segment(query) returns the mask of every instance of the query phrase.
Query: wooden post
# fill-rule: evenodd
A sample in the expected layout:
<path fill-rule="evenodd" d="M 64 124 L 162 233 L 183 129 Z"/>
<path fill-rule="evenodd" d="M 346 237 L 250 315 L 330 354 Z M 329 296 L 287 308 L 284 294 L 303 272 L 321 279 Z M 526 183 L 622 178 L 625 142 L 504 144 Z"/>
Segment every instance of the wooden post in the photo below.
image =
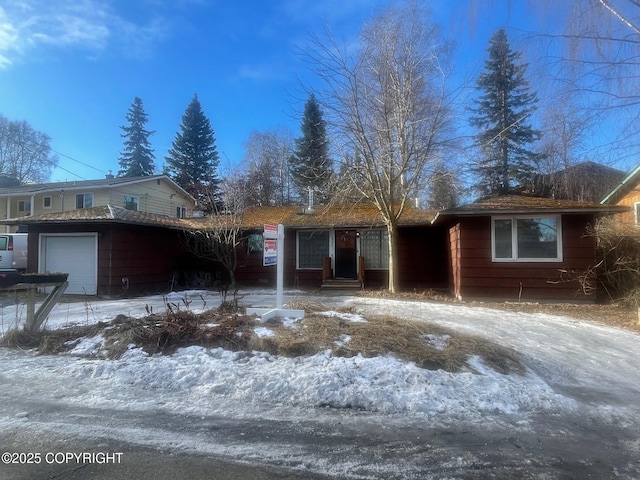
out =
<path fill-rule="evenodd" d="M 327 280 L 332 278 L 331 269 L 331 257 L 323 257 L 322 268 L 322 280 L 323 282 Z"/>
<path fill-rule="evenodd" d="M 37 288 L 45 286 L 44 284 L 33 284 L 28 286 L 27 305 L 27 318 L 25 324 L 25 330 L 28 332 L 36 332 L 40 328 L 67 288 L 69 284 L 68 282 L 64 282 L 54 284 L 53 289 L 47 296 L 36 312 L 35 308 L 36 292 Z"/>

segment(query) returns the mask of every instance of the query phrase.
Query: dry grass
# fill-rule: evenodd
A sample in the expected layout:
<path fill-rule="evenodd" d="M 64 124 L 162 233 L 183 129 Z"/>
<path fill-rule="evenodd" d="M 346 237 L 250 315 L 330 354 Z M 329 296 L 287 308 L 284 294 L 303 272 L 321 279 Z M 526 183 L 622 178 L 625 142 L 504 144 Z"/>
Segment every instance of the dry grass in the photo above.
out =
<path fill-rule="evenodd" d="M 336 316 L 330 317 L 311 312 L 293 328 L 285 326 L 277 319 L 268 320 L 267 325 L 276 335 L 272 337 L 253 337 L 250 346 L 254 349 L 285 356 L 309 355 L 329 349 L 336 355 L 351 357 L 359 354 L 365 357 L 372 357 L 389 354 L 406 361 L 413 362 L 421 368 L 456 372 L 468 367 L 466 360 L 473 355 L 483 356 L 484 362 L 500 373 L 523 373 L 523 368 L 514 352 L 481 338 L 458 333 L 440 326 L 423 322 L 410 321 L 388 316 L 367 316 L 367 322 L 353 322 Z M 429 335 L 442 339 L 445 344 L 444 348 L 440 348 L 428 339 Z"/>
<path fill-rule="evenodd" d="M 523 369 L 514 352 L 480 338 L 461 334 L 433 324 L 404 320 L 388 316 L 369 316 L 362 322 L 353 321 L 343 314 L 354 314 L 353 309 L 342 309 L 332 316 L 321 313 L 332 309 L 324 305 L 300 301 L 289 307 L 306 310 L 306 317 L 292 324 L 276 318 L 261 324 L 257 318 L 216 309 L 197 315 L 188 311 L 170 311 L 165 315 L 150 315 L 139 320 L 121 315 L 108 323 L 38 332 L 34 334 L 13 330 L 0 340 L 0 345 L 24 348 L 36 348 L 41 354 L 55 354 L 73 349 L 81 338 L 102 335 L 104 339 L 104 350 L 100 355 L 113 359 L 118 358 L 133 344 L 151 354 L 171 354 L 176 348 L 194 345 L 210 348 L 219 347 L 232 350 L 263 351 L 282 356 L 304 356 L 330 350 L 336 355 L 349 357 L 357 355 L 368 357 L 391 355 L 426 369 L 441 369 L 452 372 L 470 368 L 466 362 L 471 355 L 481 356 L 488 365 L 502 373 L 522 373 Z M 274 336 L 258 336 L 253 329 L 259 324 L 271 330 Z"/>

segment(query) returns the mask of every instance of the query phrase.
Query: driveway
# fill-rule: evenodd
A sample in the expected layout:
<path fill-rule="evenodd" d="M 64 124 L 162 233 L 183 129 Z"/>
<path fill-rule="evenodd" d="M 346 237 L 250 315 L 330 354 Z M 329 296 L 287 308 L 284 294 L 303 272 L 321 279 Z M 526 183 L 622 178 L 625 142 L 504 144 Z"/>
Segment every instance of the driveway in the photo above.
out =
<path fill-rule="evenodd" d="M 121 452 L 127 466 L 70 464 L 0 465 L 0 477 L 10 479 L 35 478 L 106 478 L 105 472 L 144 478 L 174 478 L 166 459 L 184 467 L 185 476 L 196 479 L 199 471 L 240 469 L 238 474 L 258 478 L 550 478 L 640 478 L 640 368 L 640 336 L 630 332 L 552 315 L 520 314 L 460 305 L 341 296 L 321 298 L 322 302 L 347 304 L 367 313 L 386 313 L 411 319 L 428 321 L 491 339 L 517 351 L 530 372 L 528 385 L 509 377 L 474 384 L 478 394 L 464 390 L 465 400 L 475 405 L 471 415 L 451 400 L 438 412 L 402 410 L 387 412 L 349 408 L 332 408 L 288 402 L 285 397 L 274 399 L 256 397 L 262 391 L 254 383 L 275 381 L 257 376 L 237 387 L 251 389 L 245 396 L 232 398 L 224 385 L 194 377 L 200 367 L 189 357 L 177 357 L 173 369 L 184 367 L 192 380 L 176 389 L 155 389 L 155 379 L 143 377 L 104 377 L 108 369 L 139 369 L 134 357 L 116 362 L 81 360 L 69 357 L 36 356 L 30 352 L 0 350 L 0 444 L 6 452 L 48 453 L 54 451 Z M 483 404 L 487 398 L 501 398 L 503 388 L 526 388 L 537 381 L 554 394 L 517 409 Z M 245 304 L 266 307 L 273 297 L 267 292 L 246 292 Z M 379 396 L 403 397 L 397 383 L 378 384 Z M 82 304 L 65 307 L 68 319 L 82 312 Z M 430 382 L 447 382 L 450 374 L 427 377 Z M 137 308 L 145 308 L 153 299 L 136 299 Z M 90 306 L 94 313 L 109 310 L 106 304 Z M 266 359 L 263 372 L 270 372 L 275 359 Z M 371 368 L 362 361 L 351 368 Z M 305 296 L 298 292 L 289 292 L 289 297 Z"/>

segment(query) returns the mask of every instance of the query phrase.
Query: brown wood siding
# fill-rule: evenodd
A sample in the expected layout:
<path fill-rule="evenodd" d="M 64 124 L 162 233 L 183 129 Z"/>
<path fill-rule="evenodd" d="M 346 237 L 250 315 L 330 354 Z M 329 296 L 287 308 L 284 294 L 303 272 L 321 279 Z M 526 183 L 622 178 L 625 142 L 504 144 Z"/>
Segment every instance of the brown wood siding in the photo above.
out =
<path fill-rule="evenodd" d="M 631 211 L 620 213 L 614 216 L 615 220 L 625 223 L 629 224 L 633 224 L 636 222 L 635 213 L 633 210 L 635 203 L 640 202 L 640 185 L 637 186 L 624 196 L 617 204 L 630 207 L 633 209 Z"/>
<path fill-rule="evenodd" d="M 595 266 L 595 238 L 586 235 L 587 226 L 594 220 L 592 215 L 562 215 L 563 262 L 493 262 L 491 252 L 491 217 L 463 218 L 460 223 L 460 262 L 459 269 L 460 295 L 464 298 L 480 297 L 485 298 L 537 300 L 595 301 L 595 290 L 586 296 L 577 278 L 589 268 Z M 453 244 L 455 235 L 450 232 L 450 239 Z"/>
<path fill-rule="evenodd" d="M 171 274 L 182 267 L 178 261 L 182 254 L 182 246 L 178 236 L 179 232 L 173 230 L 115 225 L 105 231 L 103 245 L 99 250 L 99 271 L 99 285 L 104 285 L 111 294 L 122 291 L 122 279 L 127 278 L 129 282 L 129 290 L 136 292 L 143 291 L 169 291 L 171 284 Z M 100 268 L 102 264 L 106 268 Z"/>
<path fill-rule="evenodd" d="M 114 295 L 156 292 L 165 292 L 169 290 L 171 277 L 175 271 L 188 267 L 190 261 L 185 260 L 186 256 L 179 238 L 180 232 L 167 229 L 114 224 L 93 224 L 89 225 L 47 225 L 45 229 L 39 225 L 30 226 L 28 270 L 37 271 L 38 263 L 39 235 L 45 233 L 75 233 L 98 232 L 98 258 L 97 291 L 98 295 Z M 129 278 L 129 289 L 125 292 L 122 287 L 122 278 Z"/>
<path fill-rule="evenodd" d="M 446 228 L 428 226 L 426 227 L 400 227 L 398 237 L 398 259 L 399 265 L 400 287 L 405 290 L 414 289 L 446 289 L 448 285 L 447 258 L 446 252 L 447 234 Z M 367 278 L 371 272 L 366 271 Z"/>

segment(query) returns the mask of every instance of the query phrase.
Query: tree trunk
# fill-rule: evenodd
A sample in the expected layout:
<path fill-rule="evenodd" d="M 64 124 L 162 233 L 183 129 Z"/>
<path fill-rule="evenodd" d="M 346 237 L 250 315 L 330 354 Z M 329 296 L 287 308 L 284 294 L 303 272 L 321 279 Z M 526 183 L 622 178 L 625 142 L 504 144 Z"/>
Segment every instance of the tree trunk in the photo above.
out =
<path fill-rule="evenodd" d="M 387 225 L 389 249 L 389 264 L 388 289 L 390 293 L 397 293 L 399 290 L 399 280 L 397 234 L 397 224 L 391 223 Z"/>

